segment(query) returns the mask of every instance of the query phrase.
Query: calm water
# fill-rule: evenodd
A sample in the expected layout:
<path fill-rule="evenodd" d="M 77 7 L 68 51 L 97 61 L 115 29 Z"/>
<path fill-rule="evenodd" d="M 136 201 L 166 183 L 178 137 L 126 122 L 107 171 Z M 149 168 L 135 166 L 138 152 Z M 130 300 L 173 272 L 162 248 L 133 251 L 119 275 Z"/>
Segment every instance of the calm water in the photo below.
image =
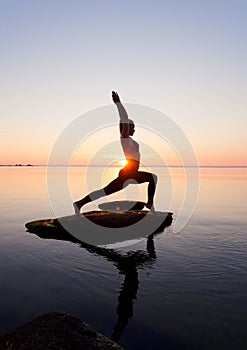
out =
<path fill-rule="evenodd" d="M 0 168 L 1 180 L 0 207 L 1 211 L 0 234 L 0 332 L 5 331 L 35 317 L 39 314 L 51 311 L 69 312 L 79 317 L 104 334 L 119 340 L 120 345 L 128 349 L 247 349 L 246 325 L 247 321 L 247 280 L 246 276 L 247 262 L 246 252 L 247 244 L 247 220 L 246 216 L 247 200 L 247 168 L 201 169 L 201 188 L 195 213 L 181 233 L 174 234 L 171 226 L 151 241 L 143 240 L 134 245 L 116 250 L 106 250 L 90 251 L 77 244 L 53 240 L 45 240 L 27 232 L 23 224 L 30 221 L 54 216 L 46 190 L 46 168 L 16 168 Z M 172 210 L 175 218 L 182 201 L 185 188 L 183 169 L 170 169 L 173 181 L 173 197 L 170 205 L 171 185 L 167 171 L 162 168 L 151 169 L 159 176 L 159 185 L 157 190 L 156 205 L 159 210 Z M 70 172 L 71 195 L 75 200 L 85 193 L 85 168 L 73 168 Z M 139 186 L 131 186 L 121 193 L 111 196 L 111 199 L 137 198 L 145 199 L 146 184 Z M 97 188 L 102 178 L 102 169 L 92 167 L 87 175 L 90 180 L 89 189 Z M 61 212 L 67 215 L 72 213 L 71 203 L 64 203 L 61 197 Z M 103 182 L 115 176 L 117 169 L 110 169 L 103 174 Z M 54 168 L 53 175 L 57 180 L 64 169 Z M 96 208 L 93 204 L 86 209 Z"/>

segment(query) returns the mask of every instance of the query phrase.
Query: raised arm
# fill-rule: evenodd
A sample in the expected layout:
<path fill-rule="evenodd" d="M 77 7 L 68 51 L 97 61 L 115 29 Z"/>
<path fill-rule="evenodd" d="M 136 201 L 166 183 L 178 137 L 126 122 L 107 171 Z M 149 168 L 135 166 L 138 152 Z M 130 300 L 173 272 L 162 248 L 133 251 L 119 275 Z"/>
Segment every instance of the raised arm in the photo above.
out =
<path fill-rule="evenodd" d="M 116 105 L 118 109 L 120 120 L 120 122 L 125 123 L 129 122 L 128 121 L 128 115 L 124 107 L 121 102 L 117 92 L 113 91 L 112 92 L 112 97 L 113 101 Z"/>

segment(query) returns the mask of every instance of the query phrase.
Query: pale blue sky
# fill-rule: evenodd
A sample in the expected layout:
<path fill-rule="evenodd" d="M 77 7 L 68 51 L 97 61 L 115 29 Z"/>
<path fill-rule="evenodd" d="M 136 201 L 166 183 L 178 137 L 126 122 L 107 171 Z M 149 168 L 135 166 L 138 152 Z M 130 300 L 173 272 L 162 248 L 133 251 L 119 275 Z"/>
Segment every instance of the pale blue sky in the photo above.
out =
<path fill-rule="evenodd" d="M 243 0 L 187 1 L 135 1 L 31 0 L 0 0 L 0 38 L 1 42 L 0 63 L 1 86 L 0 90 L 1 102 L 0 106 L 1 124 L 0 132 L 1 158 L 0 163 L 32 162 L 45 163 L 53 142 L 64 127 L 76 117 L 89 110 L 111 102 L 110 93 L 113 88 L 120 92 L 123 101 L 142 104 L 158 109 L 172 118 L 184 131 L 192 142 L 201 164 L 247 164 L 247 143 L 246 139 L 247 121 L 247 43 L 247 2 Z"/>

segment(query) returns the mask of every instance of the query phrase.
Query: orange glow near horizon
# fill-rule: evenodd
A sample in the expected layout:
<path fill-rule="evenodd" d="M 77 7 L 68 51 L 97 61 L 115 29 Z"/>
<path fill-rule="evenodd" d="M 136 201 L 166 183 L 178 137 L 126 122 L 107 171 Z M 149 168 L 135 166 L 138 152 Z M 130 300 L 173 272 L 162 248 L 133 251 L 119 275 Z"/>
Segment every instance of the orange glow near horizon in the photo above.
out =
<path fill-rule="evenodd" d="M 228 152 L 216 151 L 210 154 L 205 152 L 201 153 L 197 152 L 197 155 L 199 166 L 247 166 L 247 158 L 238 153 L 236 155 L 232 154 L 229 156 Z M 2 157 L 1 156 L 0 164 L 3 165 L 27 164 L 38 165 L 47 165 L 48 163 L 49 155 L 44 152 L 37 152 L 36 154 L 32 154 L 17 152 L 19 153 L 11 154 L 9 153 Z M 72 166 L 80 166 L 89 165 L 90 161 L 90 154 L 86 155 L 80 156 L 74 156 L 70 164 Z M 166 154 L 165 158 L 167 166 L 182 166 L 181 160 L 177 159 L 169 154 Z M 124 159 L 117 160 L 112 154 L 111 161 L 112 165 L 117 166 L 125 166 L 128 162 Z M 142 158 L 147 165 L 152 166 L 156 165 L 161 166 L 165 164 L 158 164 L 144 155 Z M 90 164 L 92 166 L 107 166 L 110 164 L 102 159 Z M 55 165 L 65 165 L 58 161 Z"/>
<path fill-rule="evenodd" d="M 105 131 L 99 131 L 91 136 L 80 145 L 73 155 L 71 161 L 70 165 L 75 166 L 83 166 L 88 165 L 95 166 L 117 166 L 122 167 L 126 165 L 126 160 L 124 159 L 120 143 L 115 128 Z M 40 165 L 47 165 L 52 148 L 53 142 L 47 142 L 34 144 L 30 140 L 26 140 L 25 145 L 22 140 L 15 140 L 15 143 L 8 142 L 1 156 L 0 164 L 5 165 L 25 164 Z M 134 138 L 140 143 L 141 155 L 141 163 L 151 167 L 156 165 L 159 166 L 165 165 L 170 166 L 182 166 L 179 156 L 174 149 L 163 140 L 157 136 L 144 129 L 140 129 L 138 137 Z M 211 144 L 207 145 L 202 144 L 194 142 L 194 150 L 200 166 L 247 166 L 246 148 L 240 146 L 242 145 L 228 145 L 228 147 L 224 147 Z M 66 165 L 63 161 L 63 154 L 61 154 L 61 159 L 58 159 L 55 165 Z M 109 139 L 114 141 L 104 148 L 104 142 Z M 155 141 L 150 146 L 146 144 L 146 140 L 151 140 Z M 159 157 L 152 153 L 151 149 L 158 153 Z"/>
<path fill-rule="evenodd" d="M 125 159 L 121 160 L 120 161 L 121 166 L 126 166 L 128 163 L 129 162 Z"/>

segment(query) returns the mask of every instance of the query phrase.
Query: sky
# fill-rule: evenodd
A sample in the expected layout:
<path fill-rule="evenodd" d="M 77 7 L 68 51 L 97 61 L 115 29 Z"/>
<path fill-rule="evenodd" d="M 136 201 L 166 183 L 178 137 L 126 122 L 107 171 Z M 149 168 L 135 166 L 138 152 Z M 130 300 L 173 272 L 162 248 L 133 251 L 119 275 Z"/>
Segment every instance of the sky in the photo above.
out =
<path fill-rule="evenodd" d="M 0 133 L 1 164 L 29 163 L 34 164 L 47 164 L 53 146 L 59 136 L 75 119 L 96 108 L 111 104 L 111 90 L 118 90 L 123 103 L 132 103 L 150 107 L 168 116 L 183 132 L 190 142 L 200 165 L 247 165 L 247 40 L 247 2 L 243 0 L 209 0 L 205 1 L 191 0 L 155 1 L 137 0 L 127 1 L 79 0 L 0 0 L 0 114 L 1 118 Z M 95 144 L 105 146 L 113 133 L 111 129 L 84 144 L 88 147 L 74 156 L 74 164 L 85 164 L 94 154 Z M 170 165 L 178 164 L 164 141 L 164 161 Z M 159 141 L 155 133 L 146 138 L 146 144 L 155 148 Z M 153 129 L 159 132 L 160 124 L 154 117 Z M 99 128 L 108 123 L 105 115 Z M 106 156 L 114 161 L 115 153 Z M 119 118 L 116 111 L 116 123 Z"/>

